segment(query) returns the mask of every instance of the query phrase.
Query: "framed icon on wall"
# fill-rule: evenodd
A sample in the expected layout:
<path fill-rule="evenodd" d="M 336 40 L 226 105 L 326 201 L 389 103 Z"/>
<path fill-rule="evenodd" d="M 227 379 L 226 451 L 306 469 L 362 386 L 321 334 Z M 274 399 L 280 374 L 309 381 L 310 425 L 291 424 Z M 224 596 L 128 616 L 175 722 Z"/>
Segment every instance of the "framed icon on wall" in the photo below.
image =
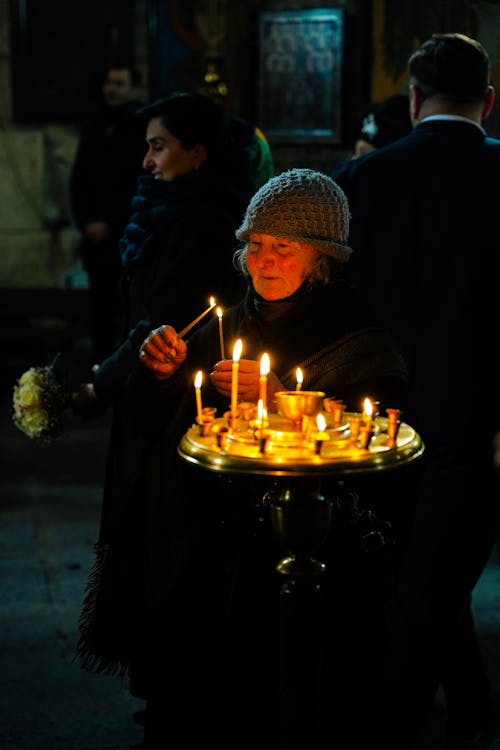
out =
<path fill-rule="evenodd" d="M 300 141 L 309 140 L 336 143 L 341 141 L 344 12 L 342 8 L 263 12 L 259 16 L 259 122 L 266 133 L 275 141 Z"/>

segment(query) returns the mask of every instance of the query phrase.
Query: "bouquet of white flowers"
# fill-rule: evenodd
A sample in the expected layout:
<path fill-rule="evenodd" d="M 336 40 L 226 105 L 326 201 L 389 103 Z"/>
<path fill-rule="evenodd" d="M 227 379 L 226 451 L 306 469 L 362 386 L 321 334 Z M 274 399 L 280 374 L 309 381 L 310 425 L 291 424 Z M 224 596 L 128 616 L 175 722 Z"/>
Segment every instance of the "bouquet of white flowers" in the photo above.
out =
<path fill-rule="evenodd" d="M 22 375 L 14 386 L 13 397 L 13 421 L 16 426 L 29 437 L 43 443 L 50 443 L 61 434 L 64 413 L 69 404 L 69 395 L 60 377 L 55 374 L 54 367 L 57 357 L 50 366 L 31 367 Z"/>

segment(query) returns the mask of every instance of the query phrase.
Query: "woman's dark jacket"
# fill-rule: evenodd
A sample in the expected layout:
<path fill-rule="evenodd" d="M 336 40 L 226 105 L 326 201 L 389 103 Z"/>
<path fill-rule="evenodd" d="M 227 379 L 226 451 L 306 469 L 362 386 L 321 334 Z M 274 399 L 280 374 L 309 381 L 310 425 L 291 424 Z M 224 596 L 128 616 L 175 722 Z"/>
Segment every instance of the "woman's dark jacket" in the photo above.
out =
<path fill-rule="evenodd" d="M 241 219 L 241 200 L 237 187 L 207 168 L 181 176 L 170 182 L 155 179 L 149 175 L 139 178 L 137 193 L 132 202 L 132 216 L 119 243 L 125 275 L 125 296 L 128 309 L 123 342 L 115 352 L 100 365 L 95 377 L 95 392 L 101 401 L 110 404 L 119 401 L 123 385 L 136 362 L 140 346 L 150 330 L 168 321 L 179 330 L 206 308 L 211 295 L 224 306 L 236 299 L 237 277 L 232 267 L 232 258 L 236 244 L 234 232 Z"/>
<path fill-rule="evenodd" d="M 188 340 L 188 358 L 180 370 L 168 381 L 158 381 L 138 362 L 127 384 L 122 432 L 126 429 L 131 439 L 112 454 L 98 555 L 83 614 L 80 653 L 88 669 L 126 669 L 145 644 L 153 622 L 163 622 L 162 633 L 174 622 L 185 622 L 190 605 L 184 600 L 198 574 L 210 580 L 209 570 L 219 571 L 213 578 L 218 581 L 221 607 L 225 606 L 225 586 L 232 577 L 245 548 L 254 533 L 255 500 L 260 491 L 258 481 L 231 482 L 185 464 L 177 454 L 178 443 L 195 418 L 194 374 L 201 368 L 205 375 L 202 389 L 203 405 L 217 407 L 219 417 L 230 405 L 212 387 L 208 376 L 214 363 L 220 359 L 218 321 L 214 317 Z M 351 287 L 339 280 L 319 289 L 307 286 L 287 300 L 267 303 L 248 290 L 243 301 L 224 312 L 224 338 L 229 352 L 238 336 L 243 340 L 242 358 L 258 360 L 264 351 L 269 353 L 272 368 L 287 389 L 294 389 L 296 368 L 300 365 L 304 374 L 303 389 L 323 390 L 327 395 L 343 399 L 349 410 L 360 411 L 365 396 L 379 402 L 381 414 L 386 406 L 406 408 L 406 373 L 404 364 L 385 332 L 378 326 Z M 136 459 L 139 444 L 145 460 L 141 466 Z"/>
<path fill-rule="evenodd" d="M 238 277 L 232 266 L 232 258 L 236 244 L 235 230 L 242 220 L 242 205 L 248 200 L 235 180 L 224 179 L 206 165 L 198 170 L 167 182 L 145 175 L 139 179 L 137 193 L 132 204 L 133 213 L 120 242 L 120 250 L 124 267 L 127 316 L 123 341 L 113 354 L 101 363 L 94 377 L 95 392 L 101 404 L 113 407 L 113 413 L 103 494 L 102 518 L 99 533 L 99 545 L 109 542 L 109 528 L 120 527 L 121 504 L 127 505 L 129 497 L 141 498 L 137 495 L 138 479 L 144 475 L 144 461 L 149 449 L 149 442 L 132 428 L 126 413 L 128 408 L 124 387 L 137 362 L 140 346 L 151 329 L 168 322 L 181 329 L 208 306 L 209 297 L 213 295 L 219 304 L 225 306 L 237 297 Z"/>

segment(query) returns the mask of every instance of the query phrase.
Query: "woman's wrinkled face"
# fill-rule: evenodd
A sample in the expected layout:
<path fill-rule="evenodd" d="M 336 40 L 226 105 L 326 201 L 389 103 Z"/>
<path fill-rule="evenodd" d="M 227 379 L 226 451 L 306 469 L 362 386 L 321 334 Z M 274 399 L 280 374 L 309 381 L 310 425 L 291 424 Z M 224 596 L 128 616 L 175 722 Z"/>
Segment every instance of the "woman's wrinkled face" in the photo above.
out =
<path fill-rule="evenodd" d="M 250 233 L 246 260 L 249 273 L 252 279 L 255 290 L 265 299 L 270 301 L 283 299 L 293 294 L 310 274 L 314 261 L 318 254 L 314 248 L 307 244 L 279 238 L 266 234 Z"/>
<path fill-rule="evenodd" d="M 151 173 L 156 179 L 171 181 L 181 175 L 188 173 L 198 168 L 206 158 L 206 149 L 202 144 L 198 144 L 191 149 L 185 149 L 181 144 L 180 140 L 174 136 L 162 123 L 161 118 L 155 117 L 148 122 L 146 138 L 148 145 L 148 150 L 143 161 L 143 168 Z"/>

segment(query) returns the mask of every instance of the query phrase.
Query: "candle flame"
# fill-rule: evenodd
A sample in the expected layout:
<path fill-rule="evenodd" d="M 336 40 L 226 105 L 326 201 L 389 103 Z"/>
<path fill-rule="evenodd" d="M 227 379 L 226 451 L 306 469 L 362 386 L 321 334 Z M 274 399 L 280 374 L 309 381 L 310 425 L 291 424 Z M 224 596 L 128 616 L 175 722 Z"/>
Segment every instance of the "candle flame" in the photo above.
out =
<path fill-rule="evenodd" d="M 365 416 L 370 417 L 373 415 L 373 407 L 372 403 L 369 398 L 365 398 L 364 400 L 363 411 L 365 415 Z"/>
<path fill-rule="evenodd" d="M 320 412 L 317 416 L 316 420 L 318 429 L 320 432 L 324 432 L 326 428 L 326 422 L 325 417 Z"/>
<path fill-rule="evenodd" d="M 269 374 L 270 370 L 270 359 L 268 354 L 264 353 L 261 358 L 260 369 L 260 375 L 262 376 L 266 376 Z"/>
<path fill-rule="evenodd" d="M 219 319 L 221 319 L 223 314 L 222 308 L 221 307 L 217 307 L 216 309 L 216 313 Z"/>
<path fill-rule="evenodd" d="M 239 339 L 235 342 L 233 349 L 233 362 L 239 362 L 240 356 L 241 358 L 242 346 L 242 341 L 243 340 Z"/>
<path fill-rule="evenodd" d="M 210 307 L 214 307 L 216 305 L 216 301 L 214 297 L 212 295 L 209 300 L 209 303 Z"/>
<path fill-rule="evenodd" d="M 203 375 L 202 371 L 201 370 L 196 373 L 196 374 L 194 382 L 194 385 L 196 389 L 200 389 L 201 387 Z"/>
<path fill-rule="evenodd" d="M 302 385 L 303 381 L 303 374 L 301 368 L 297 367 L 296 372 L 296 381 L 298 385 Z"/>

